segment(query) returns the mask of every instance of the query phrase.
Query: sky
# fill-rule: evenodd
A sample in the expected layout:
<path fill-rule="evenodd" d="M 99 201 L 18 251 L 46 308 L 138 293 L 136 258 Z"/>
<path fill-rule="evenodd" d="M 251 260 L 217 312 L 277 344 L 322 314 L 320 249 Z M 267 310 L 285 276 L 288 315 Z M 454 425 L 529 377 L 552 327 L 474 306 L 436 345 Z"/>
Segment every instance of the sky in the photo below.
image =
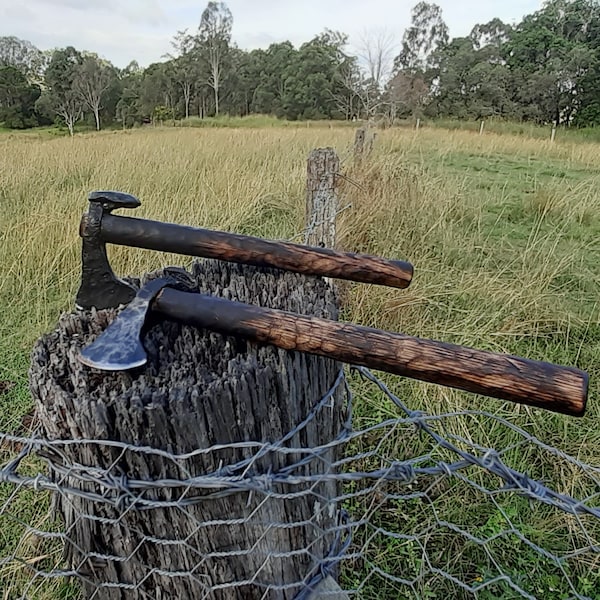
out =
<path fill-rule="evenodd" d="M 207 1 L 175 0 L 0 0 L 0 36 L 15 36 L 29 41 L 43 50 L 71 45 L 80 50 L 95 52 L 122 69 L 134 58 L 142 66 L 162 60 L 172 49 L 170 43 L 177 31 L 187 29 L 191 32 L 196 30 Z M 233 41 L 242 49 L 266 48 L 270 43 L 290 40 L 296 47 L 328 27 L 349 34 L 351 47 L 358 48 L 361 40 L 368 32 L 385 31 L 396 40 L 398 48 L 405 28 L 410 24 L 410 9 L 418 0 L 228 0 L 227 4 L 233 15 Z M 468 34 L 475 24 L 488 22 L 496 16 L 509 23 L 518 22 L 523 16 L 540 9 L 541 0 L 438 0 L 452 37 Z"/>

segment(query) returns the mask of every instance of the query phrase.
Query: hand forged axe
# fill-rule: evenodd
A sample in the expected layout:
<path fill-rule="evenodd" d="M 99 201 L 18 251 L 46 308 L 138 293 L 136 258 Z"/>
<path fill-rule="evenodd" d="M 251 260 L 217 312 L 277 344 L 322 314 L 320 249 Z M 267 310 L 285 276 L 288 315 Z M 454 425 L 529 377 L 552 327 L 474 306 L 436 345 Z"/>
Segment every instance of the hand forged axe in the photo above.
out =
<path fill-rule="evenodd" d="M 249 305 L 192 291 L 196 285 L 184 269 L 168 268 L 166 277 L 151 280 L 143 286 L 131 302 L 92 344 L 81 351 L 80 360 L 89 367 L 110 371 L 133 369 L 145 365 L 147 357 L 142 341 L 143 328 L 149 313 L 198 327 L 274 345 L 287 350 L 297 350 L 475 393 L 575 416 L 582 416 L 585 411 L 589 382 L 587 373 L 574 368 L 405 335 L 362 326 Z"/>

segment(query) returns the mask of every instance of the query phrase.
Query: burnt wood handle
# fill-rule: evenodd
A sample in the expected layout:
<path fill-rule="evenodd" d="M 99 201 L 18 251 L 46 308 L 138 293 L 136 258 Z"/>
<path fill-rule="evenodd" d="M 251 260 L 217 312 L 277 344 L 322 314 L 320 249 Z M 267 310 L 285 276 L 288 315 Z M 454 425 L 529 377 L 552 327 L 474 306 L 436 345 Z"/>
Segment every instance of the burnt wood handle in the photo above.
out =
<path fill-rule="evenodd" d="M 574 416 L 582 416 L 585 411 L 588 389 L 588 374 L 578 369 L 496 353 L 360 326 L 249 305 L 220 298 L 164 288 L 155 299 L 152 308 L 162 316 L 226 334 L 240 336 L 289 350 L 296 350 L 328 357 L 352 364 L 361 365 L 416 379 Z"/>
<path fill-rule="evenodd" d="M 336 251 L 329 249 L 269 240 L 225 232 L 195 228 L 169 223 L 105 214 L 101 223 L 101 236 L 104 242 L 148 249 L 223 260 L 225 261 L 278 268 L 307 275 L 316 275 L 401 288 L 409 287 L 413 275 L 413 266 L 408 262 L 386 259 L 374 256 Z"/>

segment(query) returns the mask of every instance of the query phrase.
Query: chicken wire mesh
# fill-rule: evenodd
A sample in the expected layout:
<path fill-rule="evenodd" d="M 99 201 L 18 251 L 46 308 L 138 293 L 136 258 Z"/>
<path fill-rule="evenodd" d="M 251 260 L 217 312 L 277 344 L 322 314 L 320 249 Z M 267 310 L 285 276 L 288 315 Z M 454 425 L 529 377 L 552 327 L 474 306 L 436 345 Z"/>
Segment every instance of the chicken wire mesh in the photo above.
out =
<path fill-rule="evenodd" d="M 410 409 L 383 381 L 364 368 L 354 368 L 345 378 L 341 372 L 333 387 L 299 426 L 276 443 L 241 442 L 231 446 L 244 449 L 248 458 L 232 463 L 221 461 L 219 469 L 193 476 L 191 466 L 197 456 L 227 451 L 224 447 L 200 448 L 183 456 L 131 444 L 93 440 L 49 440 L 39 436 L 0 435 L 2 466 L 0 470 L 0 598 L 164 598 L 171 597 L 208 598 L 480 598 L 600 598 L 599 550 L 600 546 L 599 468 L 582 462 L 541 441 L 508 420 L 481 410 L 432 415 Z M 289 447 L 287 443 L 321 411 L 331 410 L 330 395 L 341 385 L 346 386 L 349 410 L 366 396 L 387 407 L 390 419 L 367 419 L 349 416 L 340 436 L 324 445 L 312 448 Z M 123 473 L 118 466 L 128 454 L 178 468 L 180 478 L 148 479 L 141 473 Z M 113 459 L 107 468 L 73 462 L 65 449 L 74 445 L 95 445 Z M 202 521 L 202 506 L 243 496 L 239 515 L 224 511 L 222 520 Z M 292 506 L 300 498 L 309 498 L 314 509 L 309 519 L 288 509 L 286 521 L 272 519 L 274 505 Z M 493 449 L 480 442 L 490 427 L 506 429 L 507 447 Z M 239 531 L 238 545 L 224 547 L 218 543 L 227 530 Z M 159 514 L 177 514 L 178 529 L 160 526 Z M 96 539 L 77 538 L 83 524 L 96 523 Z M 319 589 L 322 580 L 335 578 L 344 592 Z M 560 475 L 545 483 L 542 465 L 553 464 Z M 272 462 L 288 466 L 275 470 L 254 467 L 269 464 L 269 456 L 285 459 Z M 253 564 L 252 576 L 239 577 L 238 564 Z M 288 577 L 289 565 L 302 564 L 303 577 Z M 526 454 L 531 473 L 514 468 Z M 323 497 L 322 490 L 337 489 L 337 497 Z M 324 481 L 336 482 L 337 486 L 322 487 Z M 116 535 L 123 544 L 111 544 Z M 310 467 L 320 462 L 313 475 Z"/>

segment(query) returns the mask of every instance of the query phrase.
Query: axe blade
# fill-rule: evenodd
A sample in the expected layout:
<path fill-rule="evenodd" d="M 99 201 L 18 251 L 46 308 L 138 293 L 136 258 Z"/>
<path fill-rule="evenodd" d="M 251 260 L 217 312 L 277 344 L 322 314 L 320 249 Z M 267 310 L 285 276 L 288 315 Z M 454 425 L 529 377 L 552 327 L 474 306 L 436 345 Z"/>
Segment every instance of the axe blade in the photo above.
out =
<path fill-rule="evenodd" d="M 81 351 L 78 359 L 89 367 L 104 371 L 119 371 L 133 369 L 144 365 L 147 361 L 147 356 L 140 339 L 142 322 L 140 327 L 132 320 L 123 320 L 119 316 L 92 344 Z"/>
<path fill-rule="evenodd" d="M 89 367 L 105 371 L 119 371 L 133 369 L 144 365 L 147 361 L 147 355 L 142 343 L 142 332 L 151 303 L 157 294 L 165 287 L 171 285 L 176 285 L 176 281 L 171 277 L 153 279 L 143 286 L 132 301 L 102 333 L 97 337 L 95 341 L 81 351 L 79 355 L 79 360 Z M 171 268 L 169 272 L 175 272 L 175 268 Z"/>

